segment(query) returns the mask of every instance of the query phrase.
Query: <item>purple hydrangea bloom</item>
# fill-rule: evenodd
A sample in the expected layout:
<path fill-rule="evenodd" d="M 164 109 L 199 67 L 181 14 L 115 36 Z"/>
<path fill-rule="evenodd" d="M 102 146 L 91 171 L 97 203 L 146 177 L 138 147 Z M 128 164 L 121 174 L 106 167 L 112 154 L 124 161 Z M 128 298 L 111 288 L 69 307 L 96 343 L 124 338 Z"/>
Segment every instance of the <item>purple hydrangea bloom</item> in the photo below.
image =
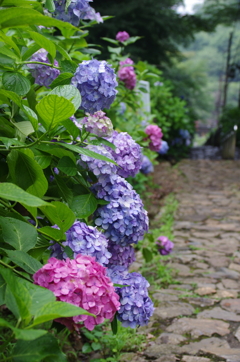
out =
<path fill-rule="evenodd" d="M 174 243 L 169 240 L 166 236 L 160 236 L 157 240 L 161 241 L 156 243 L 158 247 L 159 253 L 162 255 L 167 255 L 171 253 L 174 246 Z"/>
<path fill-rule="evenodd" d="M 128 327 L 135 328 L 138 326 L 144 326 L 148 324 L 149 320 L 152 315 L 154 310 L 153 303 L 149 297 L 147 288 L 149 287 L 149 284 L 145 278 L 141 274 L 137 273 L 129 273 L 122 267 L 117 266 L 108 269 L 108 275 L 113 282 L 114 283 L 128 286 L 122 288 L 118 287 L 116 289 L 117 294 L 120 296 L 120 309 L 118 310 L 117 317 L 121 322 L 124 327 Z"/>
<path fill-rule="evenodd" d="M 143 158 L 141 167 L 140 171 L 144 174 L 146 174 L 146 175 L 154 171 L 154 168 L 152 163 L 148 157 L 144 155 Z"/>
<path fill-rule="evenodd" d="M 117 171 L 117 166 L 110 162 L 105 161 L 97 159 L 94 158 L 86 155 L 80 155 L 80 160 L 79 158 L 78 164 L 84 168 L 87 169 L 92 172 L 93 172 L 94 176 L 115 174 Z M 109 158 L 109 159 L 113 159 L 112 155 L 104 147 L 92 145 L 89 145 L 84 149 L 92 151 L 99 154 Z"/>
<path fill-rule="evenodd" d="M 136 243 L 143 238 L 144 234 L 148 231 L 148 218 L 147 213 L 144 209 L 142 201 L 137 193 L 133 190 L 126 188 L 125 189 L 122 183 L 120 194 L 124 189 L 124 195 L 114 198 L 110 198 L 110 203 L 99 208 L 95 213 L 95 224 L 104 229 L 104 233 L 107 238 L 111 240 L 112 243 L 124 246 L 134 243 Z M 113 187 L 113 192 L 111 192 L 111 184 L 109 183 L 108 185 L 110 189 L 108 193 L 117 195 L 118 192 L 117 187 Z M 107 199 L 107 196 L 103 198 Z"/>
<path fill-rule="evenodd" d="M 83 119 L 83 124 L 85 125 L 86 131 L 94 134 L 100 137 L 110 137 L 112 134 L 113 130 L 113 126 L 111 121 L 108 117 L 104 116 L 107 114 L 102 111 L 98 111 L 93 114 L 94 115 L 87 114 L 88 116 L 84 118 Z"/>
<path fill-rule="evenodd" d="M 130 35 L 125 31 L 119 31 L 116 35 L 116 40 L 121 41 L 119 42 L 123 42 L 129 39 L 130 37 Z"/>
<path fill-rule="evenodd" d="M 60 73 L 59 69 L 52 68 L 48 66 L 39 64 L 28 64 L 28 68 L 29 68 L 32 75 L 35 79 L 35 83 L 41 86 L 49 87 L 50 84 L 57 78 Z M 48 52 L 45 49 L 41 49 L 34 53 L 30 60 L 31 61 L 35 61 L 42 62 L 50 64 L 50 62 L 47 57 Z M 54 59 L 54 65 L 58 67 L 58 62 Z"/>
<path fill-rule="evenodd" d="M 86 112 L 92 114 L 97 111 L 102 110 L 105 108 L 109 108 L 114 100 L 117 93 L 116 86 L 118 85 L 114 71 L 109 64 L 105 61 L 99 61 L 95 59 L 87 61 L 83 61 L 78 67 L 72 79 L 72 84 L 77 87 L 81 94 L 82 98 L 82 103 L 80 108 Z"/>
<path fill-rule="evenodd" d="M 130 246 L 122 246 L 116 245 L 113 243 L 109 242 L 108 250 L 112 255 L 112 256 L 109 260 L 108 268 L 109 267 L 117 265 L 122 266 L 123 266 L 127 269 L 136 259 L 135 258 L 135 253 L 133 247 L 129 245 Z"/>
<path fill-rule="evenodd" d="M 92 186 L 92 190 L 96 195 L 98 198 L 103 199 L 107 201 L 110 201 L 114 199 L 117 200 L 121 197 L 127 197 L 131 196 L 131 192 L 133 192 L 133 187 L 123 178 L 115 174 L 104 176 L 106 175 L 100 175 L 98 179 L 98 183 L 97 183 Z"/>
<path fill-rule="evenodd" d="M 108 250 L 108 241 L 102 233 L 98 231 L 96 227 L 89 226 L 82 222 L 76 221 L 72 226 L 66 233 L 66 241 L 62 243 L 65 246 L 69 246 L 73 250 L 74 254 L 74 258 L 79 254 L 91 256 L 96 258 L 96 261 L 104 266 L 108 265 L 111 254 Z M 67 257 L 63 250 L 59 244 L 56 244 L 50 247 L 53 251 L 51 256 L 60 259 L 66 259 Z"/>
<path fill-rule="evenodd" d="M 91 0 L 71 0 L 71 2 L 66 11 L 66 0 L 54 0 L 55 6 L 55 11 L 53 14 L 54 17 L 58 19 L 63 21 L 68 22 L 75 26 L 78 26 L 81 19 L 84 19 L 95 20 L 98 22 L 103 22 L 103 20 L 100 15 L 100 14 L 95 12 L 95 10 L 88 3 L 93 1 Z"/>
<path fill-rule="evenodd" d="M 111 137 L 107 140 L 115 145 L 116 149 L 114 150 L 108 147 L 107 148 L 112 155 L 116 163 L 120 166 L 117 171 L 118 175 L 126 178 L 131 176 L 134 177 L 139 171 L 141 167 L 142 161 L 142 155 L 141 148 L 133 139 L 128 133 L 124 132 L 119 133 L 116 131 L 114 131 Z"/>
<path fill-rule="evenodd" d="M 162 155 L 163 155 L 167 153 L 169 149 L 169 146 L 167 142 L 163 140 L 161 142 L 160 150 L 157 152 Z"/>

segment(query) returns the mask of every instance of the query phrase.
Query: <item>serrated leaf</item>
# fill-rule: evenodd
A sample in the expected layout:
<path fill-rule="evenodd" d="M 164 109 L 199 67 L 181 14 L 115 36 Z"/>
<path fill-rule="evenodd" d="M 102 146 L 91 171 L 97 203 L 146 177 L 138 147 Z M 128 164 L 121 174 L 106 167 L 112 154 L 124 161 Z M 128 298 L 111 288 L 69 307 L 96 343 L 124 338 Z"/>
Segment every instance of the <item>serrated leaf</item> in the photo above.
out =
<path fill-rule="evenodd" d="M 75 158 L 73 153 L 69 151 L 59 147 L 58 146 L 62 145 L 62 143 L 60 144 L 53 143 L 55 144 L 42 144 L 37 146 L 36 148 L 42 151 L 55 156 L 58 158 L 62 158 L 62 157 L 66 156 L 72 159 L 73 162 L 76 162 L 76 158 Z"/>
<path fill-rule="evenodd" d="M 53 225 L 57 224 L 61 230 L 65 232 L 66 231 L 71 227 L 74 222 L 76 218 L 74 214 L 68 206 L 62 203 L 57 201 L 54 201 L 49 204 L 55 207 L 54 208 L 50 207 L 45 207 L 41 208 L 41 210 L 44 214 L 51 222 Z"/>
<path fill-rule="evenodd" d="M 14 184 L 10 183 L 0 183 L 0 197 L 4 199 L 20 203 L 27 206 L 34 207 L 49 206 L 50 204 L 37 197 L 34 196 L 27 192 L 26 192 L 22 189 Z"/>
<path fill-rule="evenodd" d="M 58 163 L 57 168 L 64 173 L 69 176 L 75 176 L 77 174 L 77 170 L 76 163 L 73 162 L 71 158 L 68 157 L 64 157 L 60 159 Z"/>
<path fill-rule="evenodd" d="M 30 81 L 26 77 L 19 73 L 13 72 L 5 72 L 4 74 L 3 72 L 2 81 L 3 85 L 6 90 L 11 91 L 17 93 L 17 95 L 22 96 L 26 95 L 29 91 L 31 87 L 31 85 Z"/>
<path fill-rule="evenodd" d="M 34 340 L 44 335 L 49 332 L 47 330 L 43 330 L 29 329 L 30 330 L 14 328 L 13 329 L 16 339 L 24 340 L 25 341 L 29 341 Z"/>
<path fill-rule="evenodd" d="M 10 260 L 14 263 L 20 267 L 28 273 L 33 274 L 39 270 L 43 265 L 37 260 L 32 257 L 23 251 L 21 250 L 11 251 L 13 250 L 5 250 Z"/>
<path fill-rule="evenodd" d="M 66 236 L 64 232 L 61 230 L 54 228 L 53 228 L 49 226 L 46 226 L 39 229 L 38 228 L 38 232 L 39 232 L 44 235 L 49 237 L 56 241 L 62 241 L 66 240 Z"/>
<path fill-rule="evenodd" d="M 33 150 L 34 154 L 34 158 L 40 166 L 43 169 L 47 168 L 51 163 L 51 155 L 45 154 L 36 149 Z"/>
<path fill-rule="evenodd" d="M 27 121 L 21 121 L 23 122 L 13 123 L 13 125 L 26 137 L 31 134 L 35 132 L 34 128 L 33 127 L 31 122 Z"/>
<path fill-rule="evenodd" d="M 6 96 L 8 98 L 18 105 L 20 108 L 22 104 L 21 102 L 21 98 L 15 93 L 14 92 L 1 89 L 0 90 L 0 95 Z"/>
<path fill-rule="evenodd" d="M 54 43 L 43 35 L 36 32 L 29 31 L 30 36 L 40 47 L 45 49 L 52 57 L 54 59 L 56 56 L 56 47 Z"/>
<path fill-rule="evenodd" d="M 93 194 L 89 193 L 91 194 L 81 195 L 74 197 L 73 201 L 70 207 L 75 213 L 78 219 L 79 218 L 85 218 L 93 214 L 97 208 L 97 201 Z"/>
<path fill-rule="evenodd" d="M 60 85 L 56 87 L 50 92 L 50 94 L 54 94 L 66 98 L 64 99 L 68 99 L 74 106 L 75 108 L 75 111 L 80 107 L 81 103 L 81 97 L 80 93 L 78 89 L 72 85 Z"/>
<path fill-rule="evenodd" d="M 71 79 L 73 76 L 73 74 L 71 73 L 61 73 L 51 84 L 50 86 L 52 89 L 58 86 L 66 85 L 70 84 L 71 80 Z"/>

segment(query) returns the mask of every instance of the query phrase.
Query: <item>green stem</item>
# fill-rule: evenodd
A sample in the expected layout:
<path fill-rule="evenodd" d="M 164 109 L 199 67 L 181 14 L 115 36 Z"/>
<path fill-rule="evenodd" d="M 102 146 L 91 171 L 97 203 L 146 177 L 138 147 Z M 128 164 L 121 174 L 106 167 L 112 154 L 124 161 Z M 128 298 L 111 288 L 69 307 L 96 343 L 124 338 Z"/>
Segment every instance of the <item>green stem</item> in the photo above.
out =
<path fill-rule="evenodd" d="M 23 278 L 27 280 L 28 282 L 29 280 L 29 278 L 23 276 L 21 273 L 14 269 L 16 267 L 11 267 L 11 266 L 5 263 L 1 260 L 0 259 L 0 264 L 6 267 L 11 270 L 17 274 L 21 276 L 21 278 Z"/>
<path fill-rule="evenodd" d="M 60 70 L 62 68 L 53 65 L 53 64 L 46 63 L 42 62 L 34 61 L 26 61 L 22 62 L 18 62 L 18 65 L 27 64 L 39 64 L 47 66 L 53 68 Z"/>

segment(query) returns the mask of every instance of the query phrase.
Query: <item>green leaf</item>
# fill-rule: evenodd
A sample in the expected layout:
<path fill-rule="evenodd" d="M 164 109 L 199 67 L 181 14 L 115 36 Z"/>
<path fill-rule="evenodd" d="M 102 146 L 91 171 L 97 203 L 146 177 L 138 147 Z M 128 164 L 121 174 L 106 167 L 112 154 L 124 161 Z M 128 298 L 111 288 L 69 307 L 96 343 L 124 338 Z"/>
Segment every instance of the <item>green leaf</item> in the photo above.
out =
<path fill-rule="evenodd" d="M 50 92 L 50 94 L 54 94 L 69 100 L 74 105 L 75 109 L 75 111 L 80 107 L 81 103 L 81 97 L 80 93 L 78 89 L 72 85 L 59 85 Z"/>
<path fill-rule="evenodd" d="M 31 85 L 30 81 L 26 77 L 19 73 L 13 72 L 5 72 L 4 74 L 3 72 L 2 81 L 3 85 L 6 90 L 11 91 L 17 93 L 17 95 L 22 96 L 26 95 L 29 91 L 31 87 Z"/>
<path fill-rule="evenodd" d="M 71 61 L 71 59 L 70 55 L 66 52 L 64 48 L 62 48 L 59 44 L 55 44 L 58 51 L 64 58 L 70 61 Z"/>
<path fill-rule="evenodd" d="M 5 281 L 1 275 L 0 276 L 0 306 L 4 304 L 5 302 L 5 297 L 6 285 L 7 285 Z"/>
<path fill-rule="evenodd" d="M 52 239 L 56 241 L 62 241 L 66 240 L 66 236 L 64 232 L 61 230 L 56 229 L 49 226 L 46 226 L 39 229 L 38 228 L 38 232 L 39 232 L 44 235 L 47 236 Z"/>
<path fill-rule="evenodd" d="M 111 328 L 114 335 L 116 335 L 118 331 L 118 327 L 117 312 L 114 316 L 114 318 L 111 323 Z"/>
<path fill-rule="evenodd" d="M 80 129 L 76 126 L 72 120 L 68 119 L 68 120 L 62 122 L 63 125 L 67 130 L 73 137 L 73 138 L 77 139 L 75 138 L 79 137 L 80 131 Z"/>
<path fill-rule="evenodd" d="M 14 251 L 5 249 L 5 251 L 12 262 L 19 266 L 28 273 L 33 274 L 39 270 L 42 266 L 42 264 L 37 260 L 32 257 L 23 251 L 19 250 Z"/>
<path fill-rule="evenodd" d="M 73 196 L 71 189 L 67 186 L 64 179 L 58 175 L 56 175 L 54 176 L 59 190 L 60 194 L 65 201 L 69 204 L 71 204 Z"/>
<path fill-rule="evenodd" d="M 89 343 L 85 343 L 82 348 L 82 353 L 89 353 L 93 351 L 92 347 L 91 346 Z"/>
<path fill-rule="evenodd" d="M 44 335 L 49 331 L 45 330 L 39 330 L 33 329 L 27 330 L 15 328 L 13 328 L 13 330 L 15 334 L 16 339 L 20 339 L 22 340 L 29 341 L 34 340 Z"/>
<path fill-rule="evenodd" d="M 90 194 L 82 195 L 81 195 L 74 197 L 73 201 L 70 207 L 75 213 L 78 219 L 79 218 L 85 218 L 89 216 L 94 213 L 97 208 L 98 203 L 96 199 L 93 194 L 89 193 Z"/>
<path fill-rule="evenodd" d="M 120 44 L 119 43 L 118 41 L 110 38 L 105 37 L 101 37 L 101 39 L 102 39 L 116 45 Z"/>
<path fill-rule="evenodd" d="M 52 208 L 54 207 L 42 207 L 41 210 L 44 214 L 51 222 L 53 225 L 56 224 L 60 227 L 61 230 L 65 232 L 66 231 L 71 227 L 74 222 L 76 218 L 74 214 L 68 206 L 62 203 L 57 201 L 54 201 L 49 204 L 56 207 Z"/>
<path fill-rule="evenodd" d="M 0 32 L 0 37 L 4 42 L 4 43 L 9 45 L 10 47 L 14 49 L 15 53 L 20 57 L 20 51 L 18 47 L 14 41 L 13 42 L 12 37 L 8 36 L 3 32 Z"/>
<path fill-rule="evenodd" d="M 1 89 L 0 90 L 0 95 L 6 96 L 8 98 L 18 105 L 20 108 L 22 104 L 21 102 L 21 98 L 15 93 L 14 92 Z"/>
<path fill-rule="evenodd" d="M 15 60 L 10 57 L 6 55 L 2 54 L 1 49 L 0 47 L 0 67 L 3 68 L 10 68 L 10 69 L 14 68 Z"/>
<path fill-rule="evenodd" d="M 5 46 L 0 46 L 0 53 L 4 55 L 9 57 L 15 61 L 18 60 L 18 56 L 12 51 L 9 48 Z"/>
<path fill-rule="evenodd" d="M 22 57 L 22 60 L 25 61 L 28 59 L 36 52 L 42 47 L 37 44 L 33 44 L 32 46 L 29 46 L 25 52 Z"/>
<path fill-rule="evenodd" d="M 64 157 L 60 159 L 58 163 L 57 168 L 64 173 L 69 176 L 75 176 L 77 174 L 77 170 L 76 163 L 73 162 L 71 158 L 68 157 Z"/>
<path fill-rule="evenodd" d="M 0 117 L 0 134 L 5 136 L 8 137 L 14 137 L 15 133 L 15 131 L 11 126 L 9 121 L 3 117 Z"/>
<path fill-rule="evenodd" d="M 64 251 L 66 254 L 70 259 L 74 259 L 74 252 L 69 246 L 65 246 L 64 249 Z"/>
<path fill-rule="evenodd" d="M 29 149 L 23 149 L 19 150 L 12 150 L 9 154 L 7 158 L 10 173 L 11 177 L 15 184 L 16 184 L 35 196 L 42 197 L 46 192 L 48 188 L 48 183 L 46 178 L 41 168 L 38 163 L 34 160 L 34 156 L 33 152 Z"/>
<path fill-rule="evenodd" d="M 33 150 L 34 154 L 34 158 L 40 166 L 43 169 L 47 168 L 51 163 L 51 155 L 47 155 L 43 153 L 36 149 Z"/>
<path fill-rule="evenodd" d="M 54 60 L 56 56 L 56 47 L 54 43 L 43 35 L 36 32 L 29 31 L 30 36 L 40 47 L 45 49 L 52 57 Z"/>
<path fill-rule="evenodd" d="M 12 246 L 17 250 L 20 250 L 26 252 L 34 247 L 37 241 L 37 232 L 35 228 L 29 224 L 19 220 L 13 218 L 5 217 L 0 217 L 0 223 L 2 230 L 2 234 L 4 241 Z"/>
<path fill-rule="evenodd" d="M 65 84 L 70 84 L 71 80 L 71 79 L 73 76 L 73 74 L 71 73 L 61 73 L 51 84 L 50 86 L 52 89 L 58 86 L 67 85 Z"/>
<path fill-rule="evenodd" d="M 52 143 L 54 144 L 43 144 L 36 146 L 37 149 L 47 153 L 55 156 L 59 158 L 61 158 L 65 156 L 69 157 L 73 160 L 72 161 L 76 162 L 76 159 L 73 153 L 62 148 L 58 147 L 57 147 L 56 143 Z M 62 145 L 62 143 L 60 144 L 58 144 L 58 146 Z"/>
<path fill-rule="evenodd" d="M 55 5 L 53 1 L 54 0 L 46 0 L 45 6 L 48 11 L 53 12 L 55 11 Z"/>
<path fill-rule="evenodd" d="M 26 192 L 19 187 L 14 184 L 10 183 L 0 183 L 0 197 L 4 199 L 20 203 L 27 206 L 34 207 L 49 206 L 50 204 L 44 201 L 39 198 L 32 195 L 27 192 Z"/>
<path fill-rule="evenodd" d="M 94 140 L 92 140 L 88 143 L 95 145 L 99 145 L 103 144 L 113 149 L 114 151 L 116 148 L 116 146 L 110 142 L 100 137 L 96 137 L 96 135 L 93 135 L 98 139 Z"/>
<path fill-rule="evenodd" d="M 72 73 L 74 74 L 77 68 L 77 66 L 75 62 L 68 60 L 63 60 L 61 63 L 61 67 L 63 70 L 63 72 L 67 72 Z"/>
<path fill-rule="evenodd" d="M 36 109 L 41 118 L 43 119 L 44 123 L 46 129 L 50 129 L 55 127 L 56 125 L 70 117 L 75 113 L 75 108 L 72 102 L 63 97 L 59 96 L 55 94 L 50 94 L 45 97 L 37 104 Z"/>
<path fill-rule="evenodd" d="M 23 122 L 13 123 L 13 124 L 19 131 L 20 132 L 26 137 L 31 134 L 35 132 L 35 131 L 33 127 L 31 122 L 27 121 L 21 121 Z"/>
<path fill-rule="evenodd" d="M 98 342 L 93 342 L 91 345 L 93 350 L 95 351 L 103 349 L 102 348 L 102 344 Z"/>
<path fill-rule="evenodd" d="M 153 258 L 153 255 L 150 249 L 148 248 L 143 248 L 142 251 L 142 253 L 146 262 L 150 262 Z"/>
<path fill-rule="evenodd" d="M 32 124 L 32 125 L 36 131 L 38 128 L 38 118 L 36 113 L 30 108 L 24 105 L 23 105 L 22 109 L 23 111 L 26 115 Z"/>
<path fill-rule="evenodd" d="M 15 346 L 11 355 L 13 362 L 32 362 L 49 361 L 52 357 L 54 362 L 67 362 L 67 358 L 61 351 L 57 340 L 52 334 L 48 333 L 32 341 L 27 341 L 19 340 L 16 342 Z"/>

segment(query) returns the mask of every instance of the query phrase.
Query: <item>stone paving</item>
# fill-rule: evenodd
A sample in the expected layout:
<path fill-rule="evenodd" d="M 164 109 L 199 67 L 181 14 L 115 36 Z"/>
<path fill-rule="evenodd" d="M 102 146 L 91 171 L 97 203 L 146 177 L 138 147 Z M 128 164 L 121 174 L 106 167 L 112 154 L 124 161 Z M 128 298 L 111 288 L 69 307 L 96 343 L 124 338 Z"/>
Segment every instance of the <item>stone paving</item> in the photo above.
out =
<path fill-rule="evenodd" d="M 175 251 L 168 264 L 176 271 L 176 280 L 181 284 L 174 284 L 165 289 L 153 290 L 153 297 L 157 306 L 153 317 L 147 328 L 140 328 L 140 332 L 146 334 L 149 341 L 144 351 L 138 354 L 130 353 L 123 356 L 122 361 L 189 362 L 208 362 L 212 361 L 231 362 L 240 362 L 240 216 L 240 161 L 183 160 L 178 167 L 179 175 L 175 187 L 175 192 L 179 205 L 174 226 L 175 244 Z"/>

